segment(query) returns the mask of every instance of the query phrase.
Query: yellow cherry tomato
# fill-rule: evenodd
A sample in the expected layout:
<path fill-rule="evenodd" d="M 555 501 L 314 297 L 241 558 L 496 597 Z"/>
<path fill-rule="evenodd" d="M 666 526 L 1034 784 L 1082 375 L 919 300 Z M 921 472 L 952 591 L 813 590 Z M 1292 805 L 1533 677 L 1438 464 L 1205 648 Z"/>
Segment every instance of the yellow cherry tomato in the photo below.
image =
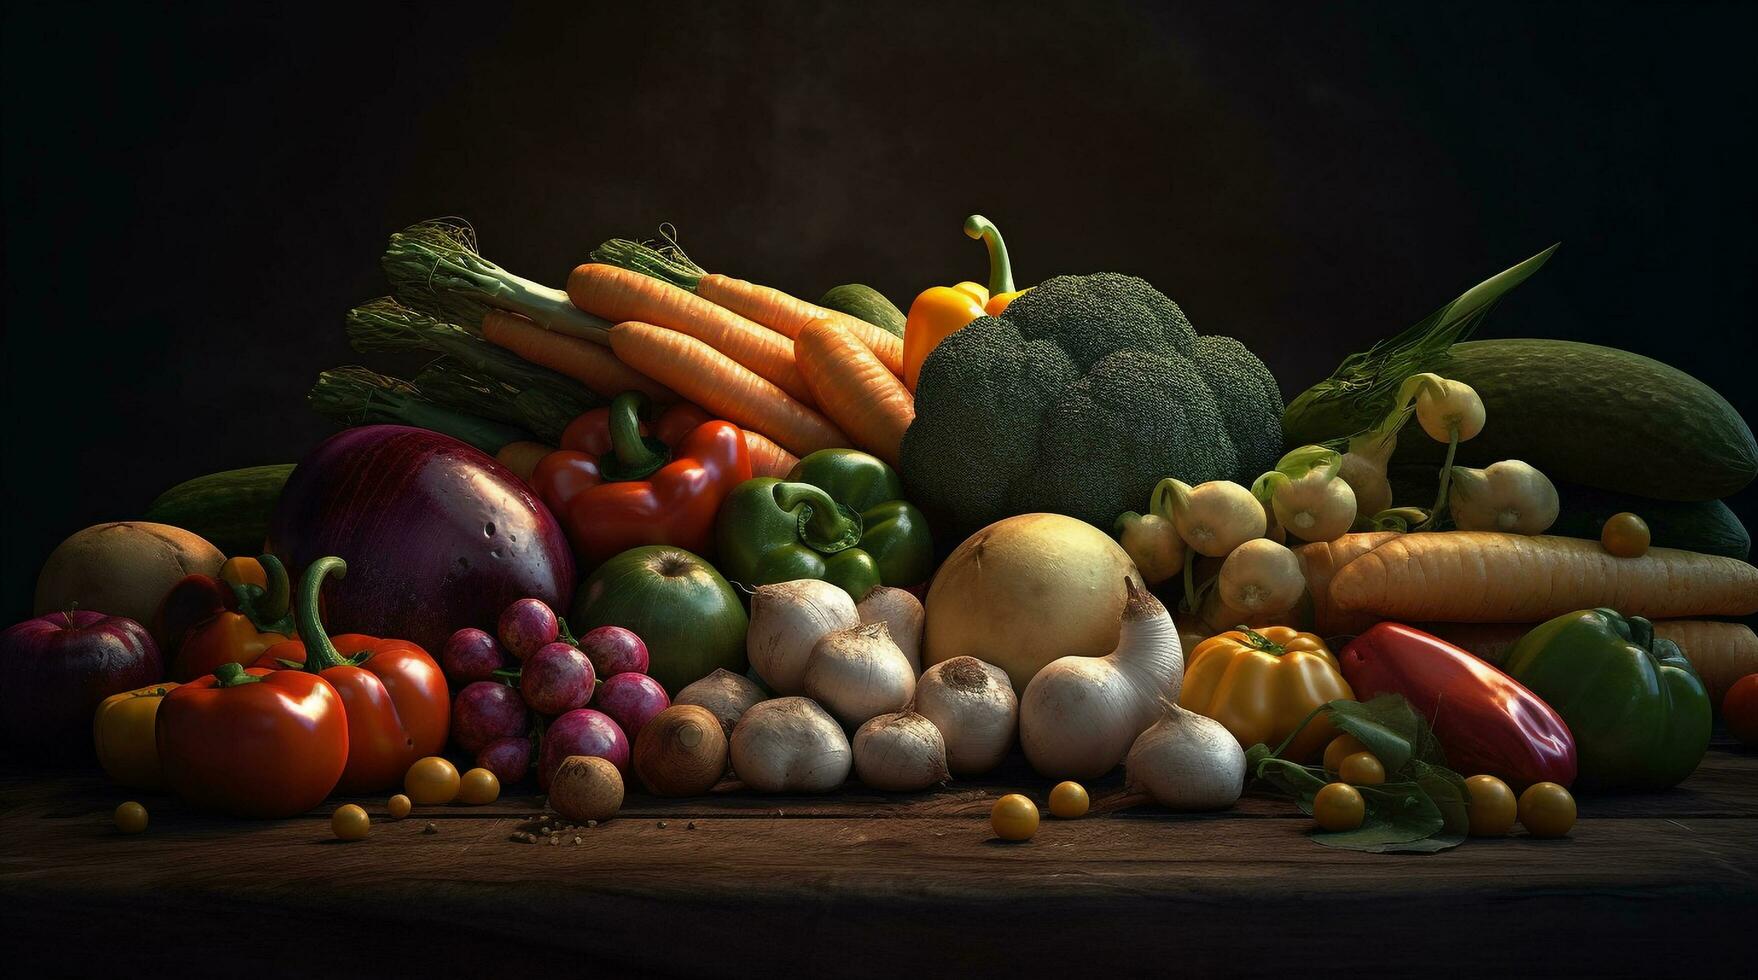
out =
<path fill-rule="evenodd" d="M 1641 517 L 1631 512 L 1621 512 L 1608 519 L 1602 529 L 1601 542 L 1605 551 L 1617 557 L 1640 557 L 1648 550 L 1651 540 L 1650 528 Z"/>
<path fill-rule="evenodd" d="M 1340 781 L 1353 785 L 1379 785 L 1385 782 L 1385 772 L 1380 760 L 1369 752 L 1359 751 L 1344 757 L 1340 763 L 1337 771 Z"/>
<path fill-rule="evenodd" d="M 1353 786 L 1343 782 L 1333 782 L 1322 787 L 1315 796 L 1313 803 L 1313 817 L 1322 829 L 1333 832 L 1353 830 L 1360 827 L 1365 817 L 1365 803 L 1359 791 Z"/>
<path fill-rule="evenodd" d="M 443 757 L 429 756 L 419 760 L 412 765 L 405 777 L 405 789 L 414 804 L 448 804 L 457 797 L 461 782 L 460 776 L 454 765 Z"/>
<path fill-rule="evenodd" d="M 991 812 L 991 824 L 996 835 L 1004 840 L 1023 841 L 1030 839 L 1038 829 L 1041 816 L 1037 807 L 1026 795 L 1008 794 L 997 800 Z"/>
<path fill-rule="evenodd" d="M 1090 798 L 1088 792 L 1080 783 L 1065 780 L 1054 787 L 1049 796 L 1049 810 L 1054 817 L 1065 819 L 1072 819 L 1081 817 L 1087 814 L 1090 808 Z"/>
<path fill-rule="evenodd" d="M 387 810 L 392 819 L 399 820 L 406 818 L 412 810 L 412 802 L 409 796 L 402 794 L 395 794 L 387 801 Z"/>
<path fill-rule="evenodd" d="M 1538 782 L 1529 787 L 1520 795 L 1518 803 L 1518 820 L 1531 836 L 1538 838 L 1559 838 L 1567 835 L 1574 825 L 1577 815 L 1576 803 L 1567 789 L 1553 782 Z"/>
<path fill-rule="evenodd" d="M 1343 759 L 1357 753 L 1367 751 L 1367 747 L 1352 735 L 1342 734 L 1335 738 L 1326 746 L 1323 756 L 1323 768 L 1329 772 L 1338 772 Z"/>
<path fill-rule="evenodd" d="M 346 804 L 337 808 L 332 814 L 331 827 L 333 834 L 339 839 L 346 841 L 355 841 L 363 839 L 367 836 L 370 826 L 370 817 L 365 809 L 355 804 Z"/>
<path fill-rule="evenodd" d="M 1517 814 L 1516 798 L 1506 783 L 1493 775 L 1476 775 L 1465 780 L 1466 798 L 1470 835 L 1477 837 L 1505 836 L 1513 827 Z"/>
<path fill-rule="evenodd" d="M 148 810 L 137 801 L 128 801 L 119 805 L 114 811 L 113 818 L 115 825 L 119 831 L 125 834 L 136 834 L 146 831 L 149 820 Z"/>
<path fill-rule="evenodd" d="M 491 803 L 498 799 L 501 787 L 497 777 L 490 771 L 484 768 L 473 768 L 463 774 L 457 796 L 459 802 L 470 805 L 482 805 Z"/>

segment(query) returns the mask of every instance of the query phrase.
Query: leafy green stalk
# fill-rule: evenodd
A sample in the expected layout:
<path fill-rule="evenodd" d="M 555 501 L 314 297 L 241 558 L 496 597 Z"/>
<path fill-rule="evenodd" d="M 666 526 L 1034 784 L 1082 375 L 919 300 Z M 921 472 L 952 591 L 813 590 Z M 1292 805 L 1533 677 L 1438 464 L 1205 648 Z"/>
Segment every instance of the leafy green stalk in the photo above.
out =
<path fill-rule="evenodd" d="M 1333 701 L 1314 710 L 1276 750 L 1260 743 L 1247 751 L 1247 772 L 1290 796 L 1305 813 L 1312 814 L 1314 797 L 1331 780 L 1321 767 L 1303 765 L 1282 757 L 1302 729 L 1323 715 L 1341 732 L 1355 737 L 1382 762 L 1388 781 L 1376 786 L 1357 786 L 1366 806 L 1362 826 L 1350 831 L 1313 833 L 1311 839 L 1328 846 L 1378 853 L 1426 853 L 1448 849 L 1463 841 L 1468 822 L 1463 778 L 1445 767 L 1444 755 L 1428 724 L 1402 696 L 1385 694 L 1367 702 Z"/>
<path fill-rule="evenodd" d="M 1304 442 L 1322 442 L 1340 439 L 1380 424 L 1388 418 L 1400 386 L 1409 376 L 1439 367 L 1452 345 L 1470 337 L 1499 299 L 1539 270 L 1559 245 L 1554 245 L 1477 285 L 1402 333 L 1373 345 L 1368 351 L 1348 355 L 1332 375 L 1294 399 L 1284 412 L 1284 426 L 1288 439 Z"/>
<path fill-rule="evenodd" d="M 308 403 L 318 413 L 348 425 L 383 423 L 409 425 L 432 430 L 455 438 L 493 455 L 510 442 L 530 439 L 530 434 L 516 427 L 470 415 L 434 404 L 413 384 L 357 366 L 345 366 L 322 372 L 307 397 Z"/>
<path fill-rule="evenodd" d="M 657 246 L 625 239 L 610 239 L 591 251 L 590 256 L 593 261 L 612 265 L 652 277 L 694 292 L 706 271 L 688 257 L 676 240 L 676 229 L 662 224 L 661 234 L 665 244 Z"/>
<path fill-rule="evenodd" d="M 592 339 L 612 325 L 575 307 L 564 291 L 514 275 L 479 255 L 473 227 L 459 219 L 436 219 L 422 222 L 392 234 L 381 263 L 397 297 L 409 306 L 456 323 L 479 324 L 490 310 L 503 310 L 519 314 L 552 331 Z"/>
<path fill-rule="evenodd" d="M 554 444 L 567 424 L 582 413 L 603 404 L 601 398 L 573 379 L 526 361 L 468 329 L 403 306 L 391 297 L 380 297 L 350 310 L 346 320 L 350 344 L 358 351 L 426 351 L 447 355 L 426 368 L 415 383 L 433 400 L 463 411 L 527 428 L 544 441 Z"/>

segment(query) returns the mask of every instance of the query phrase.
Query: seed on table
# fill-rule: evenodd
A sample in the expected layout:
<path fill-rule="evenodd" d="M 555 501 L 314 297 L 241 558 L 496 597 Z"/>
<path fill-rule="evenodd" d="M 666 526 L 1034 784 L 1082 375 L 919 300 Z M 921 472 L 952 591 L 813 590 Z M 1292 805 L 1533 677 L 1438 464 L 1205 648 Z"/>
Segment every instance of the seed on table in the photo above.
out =
<path fill-rule="evenodd" d="M 577 835 L 573 839 L 573 844 L 578 845 L 582 843 L 583 838 Z"/>
<path fill-rule="evenodd" d="M 687 830 L 696 830 L 697 826 L 696 822 L 692 820 L 687 825 Z"/>
<path fill-rule="evenodd" d="M 598 821 L 594 819 L 595 820 L 588 820 L 586 825 L 589 829 L 594 828 L 598 825 Z"/>
<path fill-rule="evenodd" d="M 552 846 L 560 845 L 560 838 L 556 836 L 551 836 L 547 842 Z"/>
<path fill-rule="evenodd" d="M 429 835 L 437 834 L 438 830 L 436 824 L 430 822 L 425 825 L 422 833 Z"/>
<path fill-rule="evenodd" d="M 666 821 L 662 820 L 657 822 L 657 827 L 661 829 L 665 829 L 668 825 Z"/>

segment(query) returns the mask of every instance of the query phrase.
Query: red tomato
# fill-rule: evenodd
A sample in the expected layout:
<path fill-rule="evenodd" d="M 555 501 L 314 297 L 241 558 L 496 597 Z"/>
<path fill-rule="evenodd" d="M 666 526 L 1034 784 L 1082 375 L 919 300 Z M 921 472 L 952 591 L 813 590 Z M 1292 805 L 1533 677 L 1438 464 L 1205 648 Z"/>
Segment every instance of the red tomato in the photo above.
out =
<path fill-rule="evenodd" d="M 1745 745 L 1758 745 L 1758 673 L 1747 675 L 1732 684 L 1723 699 L 1722 711 L 1729 733 Z"/>

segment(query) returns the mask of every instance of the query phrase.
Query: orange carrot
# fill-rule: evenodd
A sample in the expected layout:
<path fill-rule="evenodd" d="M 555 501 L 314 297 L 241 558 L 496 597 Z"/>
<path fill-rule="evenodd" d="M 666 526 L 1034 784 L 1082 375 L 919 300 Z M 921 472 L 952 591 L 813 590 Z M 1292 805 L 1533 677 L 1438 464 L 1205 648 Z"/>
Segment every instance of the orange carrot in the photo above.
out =
<path fill-rule="evenodd" d="M 705 343 L 803 402 L 812 398 L 795 365 L 793 352 L 787 340 L 731 311 L 662 280 L 609 264 L 589 263 L 577 267 L 569 277 L 567 295 L 582 310 L 618 323 L 628 321 L 646 322 L 686 334 Z"/>
<path fill-rule="evenodd" d="M 601 396 L 609 398 L 628 390 L 641 390 L 660 405 L 678 401 L 678 396 L 669 389 L 618 360 L 608 347 L 575 337 L 549 331 L 522 317 L 501 311 L 491 311 L 483 317 L 482 334 L 491 342 L 529 361 L 577 380 Z"/>
<path fill-rule="evenodd" d="M 784 449 L 766 436 L 756 431 L 745 430 L 744 435 L 752 467 L 752 477 L 767 477 L 784 478 L 798 462 L 798 458 Z"/>
<path fill-rule="evenodd" d="M 668 385 L 715 416 L 766 435 L 791 452 L 802 455 L 821 449 L 848 445 L 848 438 L 826 419 L 762 377 L 706 343 L 691 336 L 648 323 L 630 321 L 617 324 L 610 332 L 611 347 L 621 361 Z"/>
<path fill-rule="evenodd" d="M 893 375 L 901 376 L 903 368 L 903 339 L 860 319 L 801 300 L 778 289 L 719 274 L 709 274 L 702 277 L 695 288 L 698 295 L 794 340 L 806 325 L 814 320 L 825 319 L 845 329 L 871 350 Z"/>
<path fill-rule="evenodd" d="M 915 416 L 913 399 L 900 380 L 883 365 L 875 354 L 848 331 L 825 319 L 807 321 L 795 338 L 796 360 L 823 413 L 852 436 L 857 445 L 895 466 L 899 464 L 901 439 Z"/>

